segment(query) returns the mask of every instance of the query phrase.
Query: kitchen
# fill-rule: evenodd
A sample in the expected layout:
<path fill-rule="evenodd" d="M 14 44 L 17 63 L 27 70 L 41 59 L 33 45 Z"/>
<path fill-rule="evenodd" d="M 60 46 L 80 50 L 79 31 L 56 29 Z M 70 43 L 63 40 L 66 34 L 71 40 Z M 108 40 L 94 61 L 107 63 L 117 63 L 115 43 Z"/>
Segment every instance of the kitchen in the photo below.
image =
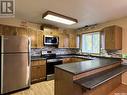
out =
<path fill-rule="evenodd" d="M 127 81 L 126 83 L 127 75 L 126 57 L 127 47 L 126 43 L 127 37 L 127 26 L 127 18 L 125 14 L 126 12 L 121 13 L 122 8 L 123 8 L 126 1 L 120 1 L 115 4 L 110 6 L 111 10 L 106 7 L 107 9 L 103 8 L 111 1 L 104 1 L 99 3 L 99 0 L 91 1 L 74 1 L 73 3 L 66 1 L 55 1 L 51 4 L 58 4 L 57 7 L 59 7 L 59 2 L 61 7 L 59 11 L 54 5 L 47 7 L 50 1 L 46 0 L 39 1 L 44 3 L 42 7 L 37 7 L 40 5 L 39 2 L 32 1 L 30 6 L 25 6 L 25 0 L 20 1 L 15 1 L 15 17 L 9 18 L 0 17 L 0 23 L 1 47 L 1 83 L 1 94 L 20 95 L 71 95 L 103 95 L 114 95 L 127 94 Z M 47 20 L 44 19 L 46 14 L 53 14 L 71 20 L 76 22 L 71 25 L 67 25 Z M 73 11 L 75 7 L 74 6 L 76 3 L 81 11 L 81 13 L 77 10 Z M 17 56 L 13 58 L 13 56 L 8 57 L 9 53 L 13 55 L 17 54 Z M 90 15 L 89 12 L 92 14 L 84 19 L 86 14 Z M 66 8 L 70 9 L 71 5 L 72 9 L 64 11 Z M 116 14 L 111 13 L 112 11 L 116 11 Z M 22 9 L 23 5 L 27 10 Z M 90 6 L 95 9 L 90 10 Z M 98 8 L 102 5 L 102 10 Z M 23 56 L 18 56 L 19 54 L 23 54 Z M 86 10 L 82 11 L 82 7 Z M 63 6 L 64 3 L 67 7 Z M 41 8 L 41 12 L 37 12 L 40 10 Z M 96 17 L 92 17 L 93 14 Z M 122 5 L 120 7 L 119 3 Z M 98 13 L 100 15 L 95 15 Z M 107 13 L 109 15 L 104 15 Z M 86 6 L 87 8 L 83 7 Z M 104 14 L 100 13 L 103 12 Z M 70 5 L 67 5 L 69 3 Z"/>

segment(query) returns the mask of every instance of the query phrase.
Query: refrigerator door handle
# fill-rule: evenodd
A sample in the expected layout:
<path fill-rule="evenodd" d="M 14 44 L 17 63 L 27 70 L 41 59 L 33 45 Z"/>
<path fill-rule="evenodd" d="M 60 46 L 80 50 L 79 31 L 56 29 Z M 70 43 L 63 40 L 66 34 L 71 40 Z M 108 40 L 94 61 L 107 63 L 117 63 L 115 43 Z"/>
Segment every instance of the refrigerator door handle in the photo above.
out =
<path fill-rule="evenodd" d="M 4 44 L 4 36 L 1 36 L 1 94 L 3 94 L 3 65 L 4 61 L 3 58 L 4 57 L 2 53 L 4 50 L 3 51 L 4 47 L 3 48 Z"/>
<path fill-rule="evenodd" d="M 28 61 L 28 66 L 31 66 L 31 39 L 29 37 L 28 42 L 28 55 L 29 61 L 28 59 L 29 63 Z"/>
<path fill-rule="evenodd" d="M 3 54 L 1 54 L 1 94 L 3 94 Z"/>
<path fill-rule="evenodd" d="M 31 83 L 31 38 L 28 38 L 28 59 L 29 57 L 28 61 L 29 73 L 28 84 L 30 87 Z"/>

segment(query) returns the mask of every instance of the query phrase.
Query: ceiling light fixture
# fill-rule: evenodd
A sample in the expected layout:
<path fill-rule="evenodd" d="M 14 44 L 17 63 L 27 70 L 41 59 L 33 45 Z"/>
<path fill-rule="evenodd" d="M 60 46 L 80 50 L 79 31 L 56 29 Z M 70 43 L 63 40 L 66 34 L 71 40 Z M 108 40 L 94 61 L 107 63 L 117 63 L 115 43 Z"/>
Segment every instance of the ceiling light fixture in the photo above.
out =
<path fill-rule="evenodd" d="M 43 18 L 48 20 L 57 22 L 65 24 L 70 25 L 74 24 L 78 22 L 77 19 L 76 19 L 62 15 L 51 11 L 48 11 L 44 13 L 42 17 Z"/>

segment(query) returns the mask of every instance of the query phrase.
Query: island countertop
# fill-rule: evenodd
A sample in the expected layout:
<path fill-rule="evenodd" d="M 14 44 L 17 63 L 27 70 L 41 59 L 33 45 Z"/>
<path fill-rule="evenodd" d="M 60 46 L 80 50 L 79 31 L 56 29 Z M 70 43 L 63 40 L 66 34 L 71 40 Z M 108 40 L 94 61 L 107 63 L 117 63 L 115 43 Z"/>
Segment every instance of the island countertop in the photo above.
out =
<path fill-rule="evenodd" d="M 92 60 L 88 60 L 80 62 L 76 62 L 69 64 L 56 65 L 55 67 L 63 70 L 76 75 L 82 73 L 93 70 L 99 68 L 114 64 L 122 61 L 120 60 L 122 59 L 116 58 L 93 58 Z"/>

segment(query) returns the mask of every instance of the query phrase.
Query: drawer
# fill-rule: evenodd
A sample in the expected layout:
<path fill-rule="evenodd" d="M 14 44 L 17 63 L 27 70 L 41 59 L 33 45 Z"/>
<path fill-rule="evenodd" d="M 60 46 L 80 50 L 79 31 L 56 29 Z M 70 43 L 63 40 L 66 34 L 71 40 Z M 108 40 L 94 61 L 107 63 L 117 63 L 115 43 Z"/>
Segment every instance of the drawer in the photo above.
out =
<path fill-rule="evenodd" d="M 32 61 L 32 66 L 42 65 L 46 65 L 46 60 L 38 60 L 40 61 L 35 60 L 37 61 Z"/>

